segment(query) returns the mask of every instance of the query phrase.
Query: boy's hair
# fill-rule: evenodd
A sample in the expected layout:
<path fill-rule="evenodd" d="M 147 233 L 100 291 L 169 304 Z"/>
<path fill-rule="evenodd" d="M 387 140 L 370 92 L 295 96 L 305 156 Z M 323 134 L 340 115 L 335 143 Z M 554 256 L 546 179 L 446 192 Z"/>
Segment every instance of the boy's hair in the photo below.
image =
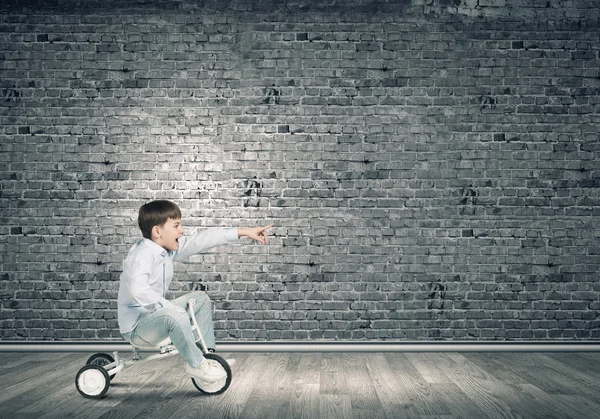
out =
<path fill-rule="evenodd" d="M 170 219 L 181 219 L 182 215 L 179 207 L 173 202 L 165 200 L 155 200 L 141 206 L 138 215 L 138 224 L 143 235 L 146 239 L 151 239 L 152 229 L 155 226 L 162 226 Z"/>

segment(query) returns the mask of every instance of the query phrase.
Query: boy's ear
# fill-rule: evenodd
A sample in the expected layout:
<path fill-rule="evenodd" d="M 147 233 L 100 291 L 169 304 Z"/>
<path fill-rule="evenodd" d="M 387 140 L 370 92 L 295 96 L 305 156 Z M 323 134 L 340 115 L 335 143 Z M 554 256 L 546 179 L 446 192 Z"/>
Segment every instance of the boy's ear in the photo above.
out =
<path fill-rule="evenodd" d="M 160 236 L 160 231 L 159 226 L 153 226 L 152 231 L 151 229 L 152 234 L 152 238 L 159 238 Z"/>

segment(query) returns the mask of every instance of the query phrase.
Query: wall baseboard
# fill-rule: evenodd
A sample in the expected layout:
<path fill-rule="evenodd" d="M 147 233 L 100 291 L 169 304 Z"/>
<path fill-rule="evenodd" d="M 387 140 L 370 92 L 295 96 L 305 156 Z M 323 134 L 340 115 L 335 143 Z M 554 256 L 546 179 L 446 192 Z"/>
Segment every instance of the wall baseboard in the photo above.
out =
<path fill-rule="evenodd" d="M 230 341 L 217 342 L 217 347 L 220 352 L 600 352 L 600 341 L 452 341 L 314 341 L 310 342 L 288 341 L 242 341 L 238 342 Z M 127 351 L 131 350 L 131 345 L 124 341 L 0 341 L 0 352 L 100 352 Z"/>

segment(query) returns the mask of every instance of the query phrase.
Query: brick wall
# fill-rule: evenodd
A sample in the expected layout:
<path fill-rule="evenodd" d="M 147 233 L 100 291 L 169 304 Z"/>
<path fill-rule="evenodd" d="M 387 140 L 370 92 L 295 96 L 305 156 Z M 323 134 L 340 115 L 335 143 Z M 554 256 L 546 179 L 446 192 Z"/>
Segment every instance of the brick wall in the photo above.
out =
<path fill-rule="evenodd" d="M 20 1 L 0 4 L 0 336 L 4 339 L 86 339 L 119 338 L 115 303 L 121 260 L 140 235 L 136 226 L 137 208 L 149 199 L 169 198 L 181 205 L 188 233 L 198 227 L 277 224 L 270 247 L 242 242 L 177 265 L 172 297 L 192 289 L 207 289 L 215 303 L 218 340 L 317 339 L 583 339 L 600 338 L 598 265 L 600 260 L 600 134 L 599 9 L 596 1 L 521 0 L 269 1 Z"/>

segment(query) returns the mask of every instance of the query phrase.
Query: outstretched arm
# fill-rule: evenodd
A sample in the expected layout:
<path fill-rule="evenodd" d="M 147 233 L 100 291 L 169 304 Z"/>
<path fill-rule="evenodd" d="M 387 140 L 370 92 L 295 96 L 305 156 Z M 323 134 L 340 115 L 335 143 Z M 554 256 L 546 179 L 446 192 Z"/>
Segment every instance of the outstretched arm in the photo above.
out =
<path fill-rule="evenodd" d="M 275 225 L 271 224 L 263 227 L 247 228 L 238 228 L 238 237 L 247 237 L 252 239 L 259 243 L 264 244 L 268 244 L 268 238 L 266 230 L 267 230 Z"/>

